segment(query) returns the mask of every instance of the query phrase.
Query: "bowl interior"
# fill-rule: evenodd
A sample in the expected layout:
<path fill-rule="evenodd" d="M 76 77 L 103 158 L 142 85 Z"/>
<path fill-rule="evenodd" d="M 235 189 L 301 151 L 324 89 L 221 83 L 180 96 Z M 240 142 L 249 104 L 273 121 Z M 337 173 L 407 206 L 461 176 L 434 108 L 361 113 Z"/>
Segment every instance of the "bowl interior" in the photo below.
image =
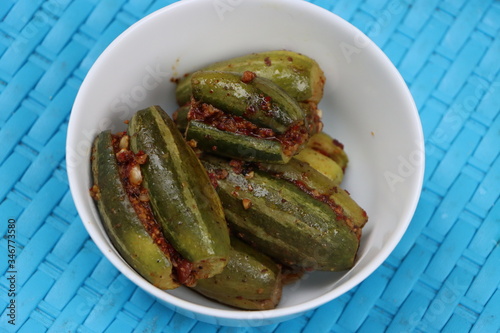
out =
<path fill-rule="evenodd" d="M 361 32 L 337 16 L 312 4 L 297 0 L 264 0 L 223 2 L 186 0 L 161 9 L 135 24 L 114 41 L 97 60 L 85 79 L 76 98 L 70 120 L 67 144 L 67 168 L 72 195 L 81 218 L 93 240 L 113 264 L 138 285 L 180 312 L 202 320 L 228 325 L 260 325 L 286 319 L 320 305 L 342 294 L 363 280 L 383 262 L 394 248 L 408 226 L 419 198 L 423 175 L 423 137 L 419 117 L 411 96 L 403 80 L 385 55 Z M 167 292 L 155 289 L 128 267 L 112 248 L 103 230 L 95 206 L 87 192 L 91 184 L 89 159 L 91 142 L 97 133 L 106 129 L 117 131 L 126 127 L 123 123 L 137 110 L 155 104 L 160 105 L 171 114 L 176 108 L 173 79 L 212 62 L 248 53 L 275 49 L 287 49 L 305 54 L 315 59 L 323 69 L 327 78 L 324 97 L 320 105 L 323 112 L 324 130 L 344 144 L 350 160 L 343 186 L 368 213 L 369 221 L 364 230 L 356 266 L 351 271 L 340 273 L 312 272 L 298 282 L 286 287 L 278 309 L 255 313 L 236 310 L 211 301 L 185 288 Z"/>

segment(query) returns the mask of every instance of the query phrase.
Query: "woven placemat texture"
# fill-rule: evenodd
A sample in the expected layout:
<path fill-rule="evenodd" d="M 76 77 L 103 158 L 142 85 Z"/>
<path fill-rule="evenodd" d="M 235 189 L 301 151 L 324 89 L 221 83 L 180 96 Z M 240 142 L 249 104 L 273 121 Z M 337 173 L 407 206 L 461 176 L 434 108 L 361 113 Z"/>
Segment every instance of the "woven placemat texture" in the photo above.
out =
<path fill-rule="evenodd" d="M 205 324 L 174 313 L 137 288 L 114 268 L 100 253 L 81 223 L 69 192 L 65 163 L 65 142 L 69 113 L 82 80 L 98 56 L 114 38 L 139 19 L 174 1 L 130 0 L 1 0 L 0 5 L 0 204 L 0 271 L 0 332 L 191 332 L 272 332 L 279 333 L 302 332 L 498 332 L 500 328 L 500 203 L 500 2 L 493 0 L 339 0 L 317 0 L 313 2 L 341 16 L 363 31 L 379 45 L 397 67 L 410 88 L 419 110 L 426 140 L 426 171 L 423 191 L 414 217 L 405 236 L 386 262 L 357 287 L 335 300 L 298 318 L 279 324 L 257 328 L 230 328 Z M 16 231 L 16 317 L 15 326 L 8 324 L 10 277 L 8 236 L 11 229 Z"/>

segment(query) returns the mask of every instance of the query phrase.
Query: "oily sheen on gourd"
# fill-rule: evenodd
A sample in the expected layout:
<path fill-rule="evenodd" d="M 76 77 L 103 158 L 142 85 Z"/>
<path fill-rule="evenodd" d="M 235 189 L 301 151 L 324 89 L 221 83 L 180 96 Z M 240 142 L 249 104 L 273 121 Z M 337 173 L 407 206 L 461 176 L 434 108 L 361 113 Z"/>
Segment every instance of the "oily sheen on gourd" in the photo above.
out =
<path fill-rule="evenodd" d="M 231 237 L 231 249 L 228 263 L 222 272 L 210 278 L 200 280 L 192 289 L 207 297 L 213 299 L 225 304 L 248 310 L 263 310 L 276 308 L 281 298 L 282 290 L 282 280 L 281 267 L 267 256 L 234 237 Z"/>
<path fill-rule="evenodd" d="M 308 102 L 319 103 L 323 95 L 323 87 L 325 80 L 324 74 L 317 62 L 311 58 L 299 53 L 287 50 L 273 50 L 259 53 L 253 53 L 220 61 L 197 69 L 207 71 L 225 71 L 241 73 L 248 71 L 254 72 L 257 76 L 268 79 L 272 81 L 279 86 L 289 95 L 298 102 Z M 182 106 L 189 102 L 192 94 L 191 85 L 191 73 L 182 78 L 179 82 L 176 89 L 176 96 L 179 106 Z"/>
<path fill-rule="evenodd" d="M 348 194 L 339 188 L 330 180 L 312 168 L 309 168 L 310 178 L 320 180 L 321 187 L 308 189 L 310 193 L 298 182 L 290 177 L 299 176 L 298 172 L 290 172 L 288 179 L 279 174 L 253 168 L 250 173 L 236 172 L 228 160 L 210 155 L 202 155 L 203 163 L 208 172 L 217 175 L 224 175 L 217 178 L 217 191 L 222 201 L 226 217 L 234 234 L 261 251 L 284 265 L 300 269 L 311 270 L 339 271 L 350 269 L 354 264 L 359 244 L 361 228 L 366 222 L 367 218 L 366 214 Z M 316 185 L 312 182 L 308 185 Z"/>
<path fill-rule="evenodd" d="M 222 156 L 251 161 L 263 161 L 277 163 L 286 163 L 297 151 L 307 139 L 307 120 L 305 112 L 296 100 L 292 98 L 282 89 L 270 80 L 256 76 L 253 72 L 240 73 L 216 71 L 198 71 L 191 76 L 192 97 L 187 117 L 188 122 L 185 134 L 187 139 L 195 141 L 199 150 L 210 151 Z"/>
<path fill-rule="evenodd" d="M 302 148 L 307 138 L 307 134 L 311 135 L 321 130 L 320 113 L 317 106 L 322 97 L 325 80 L 324 74 L 316 61 L 302 54 L 285 50 L 273 50 L 229 59 L 206 66 L 186 76 L 177 83 L 176 96 L 180 107 L 174 115 L 179 124 L 183 123 L 185 137 L 197 143 L 200 150 L 209 151 L 219 155 L 243 160 L 276 163 L 285 163 Z M 198 119 L 189 116 L 189 111 L 199 107 L 199 103 L 212 106 L 236 118 L 241 117 L 258 126 L 273 131 L 269 136 L 262 136 L 261 131 L 257 133 L 223 128 L 220 124 Z M 256 77 L 249 81 L 245 73 L 250 73 Z"/>
<path fill-rule="evenodd" d="M 148 161 L 140 167 L 144 178 L 144 185 L 149 191 L 151 204 L 157 220 L 161 226 L 165 237 L 181 255 L 192 263 L 197 272 L 198 279 L 210 277 L 221 272 L 226 264 L 230 249 L 229 233 L 220 201 L 203 167 L 193 151 L 186 143 L 170 117 L 158 106 L 154 106 L 138 111 L 131 119 L 128 126 L 131 149 L 135 152 L 143 151 L 148 157 Z"/>
<path fill-rule="evenodd" d="M 116 249 L 129 265 L 153 285 L 161 289 L 175 289 L 180 285 L 173 276 L 173 268 L 170 259 L 153 240 L 152 236 L 148 233 L 130 201 L 121 180 L 113 145 L 112 135 L 110 131 L 103 131 L 95 138 L 92 151 L 92 169 L 94 185 L 98 190 L 96 203 L 102 220 L 103 226 L 110 240 Z"/>

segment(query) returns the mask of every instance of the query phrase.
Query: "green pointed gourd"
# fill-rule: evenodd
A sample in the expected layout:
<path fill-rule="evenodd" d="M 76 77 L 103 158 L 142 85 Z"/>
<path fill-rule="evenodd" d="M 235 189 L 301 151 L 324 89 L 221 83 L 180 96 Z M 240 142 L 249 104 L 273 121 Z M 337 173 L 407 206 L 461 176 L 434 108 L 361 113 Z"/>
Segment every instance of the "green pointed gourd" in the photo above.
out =
<path fill-rule="evenodd" d="M 266 310 L 275 308 L 281 299 L 282 287 L 282 282 L 281 267 L 267 256 L 258 251 L 234 237 L 231 237 L 231 249 L 228 263 L 221 273 L 208 279 L 199 280 L 193 289 L 205 296 L 227 305 L 247 310 Z"/>
<path fill-rule="evenodd" d="M 246 71 L 247 78 L 240 73 L 217 71 L 199 71 L 192 74 L 191 79 L 192 95 L 193 101 L 209 104 L 225 113 L 244 118 L 248 120 L 259 127 L 271 128 L 277 134 L 284 133 L 294 124 L 300 121 L 305 121 L 305 113 L 301 106 L 282 89 L 270 80 L 257 76 L 252 72 Z"/>
<path fill-rule="evenodd" d="M 147 162 L 140 167 L 144 178 L 144 185 L 148 190 L 153 211 L 162 228 L 165 237 L 184 258 L 192 263 L 195 276 L 199 279 L 210 277 L 221 272 L 226 265 L 230 249 L 229 233 L 220 201 L 203 167 L 193 151 L 187 144 L 170 117 L 158 106 L 152 106 L 135 113 L 129 123 L 128 131 L 130 136 L 131 149 L 135 152 L 143 151 L 148 157 Z"/>
<path fill-rule="evenodd" d="M 358 206 L 350 197 L 342 197 L 343 202 L 336 201 L 334 195 L 329 196 L 318 193 L 307 193 L 307 190 L 290 181 L 260 170 L 254 170 L 250 174 L 236 173 L 226 160 L 203 154 L 202 158 L 206 169 L 215 175 L 225 175 L 217 180 L 217 191 L 222 201 L 226 217 L 234 233 L 259 250 L 287 266 L 308 270 L 342 271 L 352 267 L 359 247 L 360 229 L 354 225 L 350 212 L 351 206 Z M 334 186 L 333 191 L 340 190 Z"/>
<path fill-rule="evenodd" d="M 173 289 L 179 286 L 172 272 L 173 268 L 169 256 L 162 251 L 145 228 L 129 199 L 121 179 L 112 140 L 112 135 L 110 131 L 103 131 L 95 138 L 92 150 L 91 166 L 93 175 L 93 193 L 102 222 L 104 228 L 112 244 L 127 263 L 143 277 L 155 286 L 161 289 Z"/>
<path fill-rule="evenodd" d="M 226 71 L 242 73 L 245 71 L 250 71 L 255 73 L 259 76 L 271 80 L 288 93 L 291 97 L 300 102 L 310 102 L 319 103 L 323 95 L 323 89 L 325 81 L 325 77 L 323 72 L 317 62 L 309 57 L 296 52 L 285 50 L 274 50 L 257 53 L 253 53 L 220 61 L 198 69 L 199 70 Z M 179 81 L 176 90 L 176 95 L 177 101 L 181 106 L 189 102 L 192 94 L 191 78 L 191 74 L 188 74 Z"/>

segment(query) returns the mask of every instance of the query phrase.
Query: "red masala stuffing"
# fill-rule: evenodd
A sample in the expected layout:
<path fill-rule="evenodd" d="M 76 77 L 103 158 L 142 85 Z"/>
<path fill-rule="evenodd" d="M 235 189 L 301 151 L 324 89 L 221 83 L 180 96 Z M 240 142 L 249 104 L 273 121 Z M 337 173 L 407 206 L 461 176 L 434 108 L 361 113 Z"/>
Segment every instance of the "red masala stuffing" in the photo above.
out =
<path fill-rule="evenodd" d="M 288 156 L 294 155 L 301 145 L 307 140 L 309 136 L 306 127 L 301 123 L 297 123 L 289 128 L 288 130 L 277 138 L 282 144 L 284 154 Z"/>
<path fill-rule="evenodd" d="M 311 190 L 307 185 L 300 181 L 295 180 L 291 182 L 303 191 L 311 196 L 316 199 L 322 202 L 327 204 L 334 212 L 337 216 L 337 218 L 345 222 L 350 229 L 354 232 L 359 240 L 361 237 L 361 228 L 355 226 L 349 218 L 345 216 L 343 208 L 332 200 L 328 194 L 322 194 L 315 190 Z"/>
<path fill-rule="evenodd" d="M 240 160 L 239 160 L 234 159 L 230 161 L 229 164 L 233 169 L 233 172 L 236 174 L 240 174 L 243 172 L 244 166 L 244 162 Z"/>
<path fill-rule="evenodd" d="M 211 172 L 207 172 L 207 173 L 209 177 L 209 179 L 213 187 L 216 188 L 218 187 L 218 180 L 216 174 Z"/>
<path fill-rule="evenodd" d="M 100 198 L 100 190 L 98 186 L 97 185 L 93 185 L 90 189 L 89 194 L 90 192 L 91 197 L 95 200 L 99 200 Z"/>
<path fill-rule="evenodd" d="M 284 154 L 288 156 L 294 155 L 298 148 L 306 141 L 309 136 L 307 129 L 302 122 L 297 123 L 291 126 L 285 133 L 277 134 L 270 128 L 260 127 L 242 117 L 226 113 L 209 104 L 192 101 L 188 116 L 188 121 L 199 121 L 214 127 L 222 131 L 232 132 L 237 134 L 259 138 L 279 141 L 282 145 Z M 270 103 L 270 100 L 263 99 L 263 103 Z"/>
<path fill-rule="evenodd" d="M 330 158 L 330 154 L 326 151 L 323 149 L 322 148 L 321 144 L 316 144 L 315 142 L 312 146 L 312 150 L 313 149 L 323 155 Z"/>
<path fill-rule="evenodd" d="M 208 175 L 210 180 L 213 187 L 216 188 L 218 187 L 218 180 L 222 180 L 227 178 L 228 174 L 228 171 L 224 169 L 216 169 L 212 171 L 214 172 L 207 172 Z"/>
<path fill-rule="evenodd" d="M 240 160 L 233 159 L 229 161 L 229 165 L 232 167 L 232 171 L 236 174 L 241 174 L 245 176 L 248 180 L 254 176 L 254 165 L 251 163 Z"/>
<path fill-rule="evenodd" d="M 306 119 L 307 117 L 308 130 L 311 135 L 321 132 L 323 128 L 323 123 L 322 123 L 320 114 L 316 103 L 312 102 L 308 102 L 303 104 L 303 106 L 306 111 L 307 109 Z"/>
<path fill-rule="evenodd" d="M 148 156 L 142 151 L 135 154 L 127 148 L 120 148 L 120 142 L 122 137 L 126 135 L 126 131 L 113 135 L 113 146 L 116 156 L 119 168 L 120 177 L 127 193 L 130 201 L 143 225 L 154 241 L 169 258 L 174 267 L 177 279 L 179 283 L 190 286 L 195 284 L 196 280 L 193 274 L 193 269 L 192 264 L 181 256 L 165 238 L 158 223 L 155 219 L 149 201 L 149 195 L 146 188 L 136 182 L 131 182 L 131 170 L 146 162 Z"/>
<path fill-rule="evenodd" d="M 256 76 L 257 75 L 253 72 L 249 71 L 244 71 L 241 78 L 241 81 L 245 83 L 249 83 L 253 81 L 253 80 Z"/>
<path fill-rule="evenodd" d="M 333 139 L 334 146 L 335 145 L 338 147 L 342 149 L 344 149 L 344 145 L 339 141 L 337 139 Z"/>
<path fill-rule="evenodd" d="M 203 103 L 195 103 L 190 104 L 192 105 L 188 114 L 188 120 L 200 121 L 204 123 L 212 126 L 220 130 L 239 134 L 261 138 L 275 138 L 275 132 L 268 128 L 260 128 L 251 122 L 241 117 L 225 113 L 209 104 Z"/>

